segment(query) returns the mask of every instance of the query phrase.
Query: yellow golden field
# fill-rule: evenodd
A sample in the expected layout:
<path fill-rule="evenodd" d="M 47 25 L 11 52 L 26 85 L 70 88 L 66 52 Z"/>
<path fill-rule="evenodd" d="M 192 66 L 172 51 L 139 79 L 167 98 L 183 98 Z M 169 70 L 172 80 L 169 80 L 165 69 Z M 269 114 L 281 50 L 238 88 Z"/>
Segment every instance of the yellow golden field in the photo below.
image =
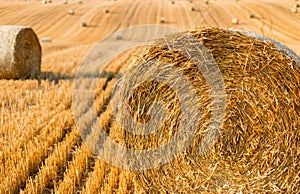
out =
<path fill-rule="evenodd" d="M 97 43 L 113 32 L 131 26 L 146 24 L 160 24 L 160 18 L 165 17 L 165 25 L 187 30 L 198 27 L 209 27 L 232 28 L 252 31 L 266 35 L 279 41 L 291 48 L 299 55 L 300 51 L 300 13 L 293 13 L 290 9 L 296 2 L 292 0 L 211 0 L 208 5 L 202 0 L 175 0 L 174 4 L 167 0 L 85 0 L 80 4 L 75 0 L 69 0 L 67 4 L 63 4 L 63 0 L 54 0 L 50 3 L 44 4 L 40 1 L 30 0 L 25 1 L 11 0 L 0 0 L 0 25 L 19 25 L 32 27 L 39 39 L 42 47 L 42 60 L 41 69 L 42 73 L 38 79 L 18 80 L 0 80 L 0 193 L 118 193 L 147 193 L 138 183 L 134 175 L 130 172 L 107 164 L 93 155 L 80 137 L 75 125 L 72 107 L 72 99 L 75 75 L 88 51 Z M 96 99 L 96 111 L 104 110 L 100 117 L 102 128 L 109 129 L 112 109 L 106 109 L 113 86 L 116 81 L 116 77 L 109 80 L 101 78 L 97 84 Z M 117 74 L 126 68 L 134 56 L 138 54 L 138 50 L 130 51 L 118 55 L 117 63 L 110 63 L 106 70 Z M 41 42 L 43 37 L 51 37 L 52 42 Z M 232 24 L 232 18 L 239 18 L 239 24 Z M 87 21 L 88 27 L 82 27 L 82 21 Z M 74 10 L 74 15 L 67 14 L 70 9 Z M 256 15 L 255 19 L 248 17 L 252 13 Z M 195 7 L 198 11 L 191 11 L 191 6 Z M 104 12 L 104 8 L 109 8 L 109 13 Z"/>

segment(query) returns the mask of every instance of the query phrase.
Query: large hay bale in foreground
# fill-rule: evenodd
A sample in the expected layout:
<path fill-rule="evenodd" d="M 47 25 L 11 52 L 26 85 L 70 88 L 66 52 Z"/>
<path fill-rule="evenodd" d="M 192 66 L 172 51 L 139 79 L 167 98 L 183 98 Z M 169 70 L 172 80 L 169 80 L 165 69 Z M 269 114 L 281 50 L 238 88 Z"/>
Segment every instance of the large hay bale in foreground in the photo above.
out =
<path fill-rule="evenodd" d="M 276 192 L 290 193 L 299 191 L 300 181 L 299 173 L 300 169 L 300 66 L 284 51 L 279 49 L 272 43 L 249 36 L 243 33 L 214 28 L 210 29 L 199 29 L 184 33 L 165 37 L 158 40 L 146 50 L 140 58 L 128 68 L 124 75 L 119 88 L 127 93 L 131 84 L 140 77 L 150 77 L 145 69 L 149 69 L 157 63 L 149 63 L 145 61 L 160 61 L 161 69 L 168 71 L 172 65 L 182 71 L 193 86 L 198 99 L 195 103 L 201 112 L 190 117 L 199 117 L 198 130 L 191 144 L 175 159 L 159 167 L 135 172 L 138 181 L 148 192 L 177 193 L 197 193 L 201 192 L 220 193 L 230 192 L 237 193 L 241 191 L 250 193 L 271 192 Z M 179 121 L 183 117 L 179 97 L 168 85 L 154 81 L 147 81 L 133 89 L 131 96 L 125 107 L 129 107 L 130 114 L 139 123 L 144 123 L 150 119 L 151 105 L 154 101 L 160 101 L 165 107 L 167 116 L 160 128 L 153 134 L 145 135 L 135 134 L 127 131 L 120 126 L 110 131 L 111 136 L 127 148 L 137 150 L 147 150 L 154 149 L 169 141 L 179 128 Z M 212 107 L 211 88 L 197 66 L 179 51 L 173 51 L 169 49 L 171 45 L 177 44 L 182 48 L 189 47 L 190 42 L 180 42 L 181 38 L 192 35 L 212 55 L 222 74 L 227 95 L 225 120 L 220 130 L 218 139 L 206 153 L 200 154 L 203 147 L 202 143 L 212 117 Z M 189 101 L 189 93 L 184 97 Z M 160 70 L 157 74 L 164 73 Z M 181 146 L 179 140 L 177 146 Z"/>
<path fill-rule="evenodd" d="M 40 72 L 41 58 L 41 48 L 38 39 L 36 35 L 32 29 L 28 27 L 14 26 L 0 26 L 0 79 L 16 79 L 23 78 L 34 77 Z"/>

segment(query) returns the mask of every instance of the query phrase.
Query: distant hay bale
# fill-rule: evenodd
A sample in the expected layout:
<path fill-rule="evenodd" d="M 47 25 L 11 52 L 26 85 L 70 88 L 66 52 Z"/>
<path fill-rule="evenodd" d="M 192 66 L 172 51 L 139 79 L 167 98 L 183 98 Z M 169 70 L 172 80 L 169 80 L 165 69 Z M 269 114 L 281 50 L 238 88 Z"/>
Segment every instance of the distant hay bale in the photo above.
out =
<path fill-rule="evenodd" d="M 249 16 L 250 19 L 255 18 L 255 15 L 252 13 L 250 13 Z"/>
<path fill-rule="evenodd" d="M 74 10 L 70 9 L 69 11 L 68 9 L 68 14 L 70 15 L 74 15 L 75 14 Z"/>
<path fill-rule="evenodd" d="M 65 0 L 63 2 L 63 4 L 68 4 L 68 2 L 69 1 Z"/>
<path fill-rule="evenodd" d="M 209 0 L 205 0 L 205 4 L 208 4 L 209 2 Z"/>
<path fill-rule="evenodd" d="M 106 8 L 102 11 L 105 13 L 109 13 L 110 12 L 109 8 Z"/>
<path fill-rule="evenodd" d="M 235 18 L 233 18 L 231 22 L 233 24 L 239 24 L 239 20 Z"/>
<path fill-rule="evenodd" d="M 190 145 L 174 159 L 165 164 L 155 168 L 132 172 L 136 175 L 136 181 L 149 193 L 271 193 L 275 192 L 294 193 L 299 192 L 300 143 L 299 139 L 300 135 L 300 66 L 285 52 L 269 41 L 262 40 L 249 36 L 244 33 L 215 28 L 207 28 L 166 36 L 157 40 L 146 49 L 134 63 L 130 65 L 124 74 L 125 86 L 134 85 L 134 90 L 127 89 L 131 96 L 126 105 L 130 114 L 137 123 L 144 123 L 156 113 L 150 114 L 153 102 L 159 101 L 165 108 L 166 116 L 153 135 L 141 135 L 132 133 L 121 127 L 111 128 L 110 133 L 116 140 L 131 150 L 150 150 L 160 147 L 170 140 L 179 129 L 179 123 L 182 117 L 181 100 L 176 92 L 167 85 L 156 81 L 148 81 L 136 86 L 134 81 L 143 76 L 149 77 L 148 71 L 141 75 L 141 70 L 153 68 L 159 70 L 155 75 L 163 77 L 162 70 L 171 74 L 170 67 L 182 71 L 193 87 L 198 99 L 191 102 L 189 92 L 183 98 L 199 107 L 200 114 L 196 113 L 189 118 L 199 117 L 198 129 Z M 192 52 L 188 55 L 181 54 L 193 44 L 185 40 L 190 40 L 191 35 L 208 51 L 221 71 L 225 86 L 226 94 L 226 115 L 217 140 L 205 154 L 199 154 L 206 145 L 202 144 L 204 135 L 208 132 L 208 127 L 211 122 L 212 101 L 211 92 L 212 88 L 204 77 L 204 73 L 198 69 L 197 65 L 191 61 L 191 57 L 199 55 L 199 52 Z M 212 81 L 216 77 L 207 70 L 207 74 Z M 172 44 L 183 50 L 170 50 Z M 147 63 L 150 61 L 159 61 L 161 68 L 157 68 L 157 63 Z M 200 63 L 205 70 L 207 62 Z M 208 62 L 212 59 L 200 55 Z M 165 152 L 166 156 L 174 154 Z M 128 87 L 121 87 L 122 91 Z M 181 146 L 179 140 L 177 147 Z M 184 89 L 179 86 L 178 90 Z"/>
<path fill-rule="evenodd" d="M 52 38 L 50 37 L 43 37 L 42 39 L 41 37 L 41 42 L 46 43 L 51 43 L 52 42 Z"/>
<path fill-rule="evenodd" d="M 117 40 L 121 40 L 123 37 L 121 32 L 117 32 L 119 33 L 116 33 L 116 38 Z"/>
<path fill-rule="evenodd" d="M 172 4 L 175 4 L 175 1 L 171 1 Z"/>
<path fill-rule="evenodd" d="M 160 23 L 165 23 L 165 18 L 163 17 L 160 18 Z"/>
<path fill-rule="evenodd" d="M 22 78 L 35 77 L 40 72 L 41 58 L 41 49 L 38 38 L 32 29 L 28 27 L 16 26 L 0 26 L 0 79 L 17 79 Z"/>
<path fill-rule="evenodd" d="M 87 25 L 87 21 L 82 21 L 82 25 L 83 27 L 87 27 L 88 23 Z"/>
<path fill-rule="evenodd" d="M 299 5 L 298 3 L 294 5 L 295 8 L 299 8 L 300 7 L 300 3 Z"/>
<path fill-rule="evenodd" d="M 82 0 L 78 0 L 78 4 L 82 4 L 84 2 Z"/>
<path fill-rule="evenodd" d="M 48 3 L 52 3 L 52 0 L 48 0 Z"/>
<path fill-rule="evenodd" d="M 195 11 L 195 7 L 192 6 L 190 9 L 191 11 Z"/>
<path fill-rule="evenodd" d="M 297 8 L 293 7 L 291 8 L 291 12 L 296 13 L 298 12 Z"/>
<path fill-rule="evenodd" d="M 42 0 L 42 2 L 41 0 L 42 4 L 47 4 L 47 0 Z"/>

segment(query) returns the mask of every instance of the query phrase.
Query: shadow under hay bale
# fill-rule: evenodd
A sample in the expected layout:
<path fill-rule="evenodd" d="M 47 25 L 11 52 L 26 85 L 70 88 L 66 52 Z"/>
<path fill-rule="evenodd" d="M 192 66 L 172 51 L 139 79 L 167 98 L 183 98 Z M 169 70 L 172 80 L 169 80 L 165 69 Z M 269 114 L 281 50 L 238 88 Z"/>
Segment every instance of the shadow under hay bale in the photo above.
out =
<path fill-rule="evenodd" d="M 54 72 L 49 71 L 47 72 L 42 72 L 36 77 L 38 81 L 45 80 L 52 81 L 56 84 L 60 83 L 58 82 L 60 81 L 71 80 L 75 80 L 76 78 L 74 75 L 62 74 L 58 72 L 54 73 Z M 117 78 L 121 76 L 115 73 L 116 72 L 108 71 L 103 71 L 100 75 L 100 73 L 95 74 L 91 73 L 87 73 L 79 76 L 82 78 L 98 78 L 96 79 L 106 78 L 108 82 L 112 77 L 116 77 Z"/>
<path fill-rule="evenodd" d="M 200 112 L 193 116 L 199 116 L 198 130 L 189 146 L 173 160 L 161 166 L 151 169 L 139 171 L 134 171 L 138 181 L 147 192 L 178 193 L 196 193 L 207 192 L 211 193 L 242 192 L 254 193 L 259 192 L 275 192 L 296 193 L 299 189 L 300 149 L 300 66 L 284 51 L 271 42 L 248 36 L 245 33 L 214 28 L 207 29 L 198 29 L 187 32 L 169 36 L 159 39 L 147 48 L 138 60 L 129 67 L 123 76 L 124 84 L 119 86 L 126 94 L 126 87 L 140 76 L 149 76 L 149 74 L 140 74 L 140 70 L 147 69 L 158 64 L 147 63 L 146 61 L 155 60 L 160 61 L 161 69 L 166 70 L 171 66 L 180 69 L 191 83 L 198 98 L 196 102 Z M 131 97 L 127 102 L 130 109 L 130 114 L 137 123 L 146 123 L 150 118 L 151 104 L 155 101 L 160 101 L 164 106 L 167 116 L 155 133 L 146 136 L 130 133 L 114 122 L 110 132 L 111 137 L 127 148 L 137 150 L 145 150 L 154 149 L 169 141 L 179 129 L 179 120 L 183 117 L 179 97 L 168 85 L 153 80 L 141 84 L 132 90 Z M 199 154 L 203 148 L 202 142 L 212 117 L 212 105 L 211 88 L 201 72 L 193 62 L 179 51 L 170 50 L 167 40 L 184 48 L 190 46 L 189 42 L 181 42 L 182 38 L 191 35 L 212 55 L 222 74 L 225 85 L 227 95 L 225 120 L 219 134 L 219 138 L 207 153 Z M 185 98 L 189 99 L 189 94 L 186 94 Z M 179 141 L 177 146 L 182 146 Z"/>
<path fill-rule="evenodd" d="M 34 77 L 38 75 L 40 71 L 41 61 L 41 47 L 38 39 L 36 35 L 32 29 L 28 27 L 16 26 L 0 26 L 0 79 L 18 79 L 22 78 Z"/>

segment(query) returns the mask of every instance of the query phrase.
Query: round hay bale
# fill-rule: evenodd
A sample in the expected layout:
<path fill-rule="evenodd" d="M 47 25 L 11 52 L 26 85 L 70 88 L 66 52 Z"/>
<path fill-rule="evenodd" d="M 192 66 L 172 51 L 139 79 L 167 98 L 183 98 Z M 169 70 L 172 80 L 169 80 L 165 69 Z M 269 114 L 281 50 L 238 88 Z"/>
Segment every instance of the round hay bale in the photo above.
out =
<path fill-rule="evenodd" d="M 42 0 L 42 2 L 41 0 L 42 4 L 47 4 L 47 0 Z"/>
<path fill-rule="evenodd" d="M 250 19 L 255 18 L 255 14 L 251 13 L 250 12 L 249 17 Z"/>
<path fill-rule="evenodd" d="M 16 26 L 0 26 L 0 79 L 15 79 L 33 77 L 37 76 L 40 71 L 41 59 L 41 49 L 38 38 L 32 29 L 28 27 Z"/>
<path fill-rule="evenodd" d="M 192 6 L 190 10 L 193 11 L 195 11 L 195 7 Z"/>
<path fill-rule="evenodd" d="M 68 9 L 68 14 L 70 15 L 74 15 L 75 14 L 74 10 L 70 9 L 69 11 Z"/>
<path fill-rule="evenodd" d="M 110 12 L 109 8 L 106 8 L 102 11 L 105 13 L 109 13 Z"/>
<path fill-rule="evenodd" d="M 87 25 L 87 21 L 82 21 L 82 25 L 83 27 L 87 27 L 88 23 Z"/>
<path fill-rule="evenodd" d="M 116 40 L 121 40 L 123 38 L 122 33 L 118 32 L 117 34 L 116 32 Z"/>
<path fill-rule="evenodd" d="M 125 82 L 130 83 L 142 76 L 150 77 L 148 73 L 140 74 L 140 70 L 153 68 L 157 70 L 157 63 L 147 63 L 151 61 L 159 61 L 160 69 L 167 71 L 171 66 L 182 71 L 193 87 L 198 99 L 195 103 L 201 112 L 190 117 L 199 117 L 198 129 L 190 145 L 173 160 L 156 168 L 134 171 L 137 180 L 148 193 L 262 193 L 275 192 L 294 193 L 298 192 L 300 179 L 299 175 L 300 167 L 300 67 L 285 51 L 281 50 L 271 42 L 260 40 L 242 33 L 215 28 L 198 29 L 165 37 L 157 40 L 145 50 L 141 57 L 128 68 L 124 74 Z M 168 142 L 179 128 L 179 121 L 183 117 L 177 93 L 162 83 L 155 81 L 147 81 L 133 89 L 130 93 L 131 97 L 127 105 L 133 118 L 139 123 L 145 123 L 149 118 L 149 112 L 153 102 L 158 101 L 165 105 L 166 113 L 166 118 L 154 134 L 146 135 L 141 135 L 129 132 L 121 127 L 110 131 L 118 141 L 130 149 L 137 150 L 147 150 L 157 148 Z M 180 50 L 170 50 L 171 44 L 182 47 L 182 52 L 193 44 L 182 40 L 187 40 L 190 36 L 194 37 L 212 56 L 219 68 L 224 81 L 226 92 L 226 115 L 217 140 L 207 152 L 200 154 L 205 145 L 202 141 L 211 120 L 212 101 L 211 88 L 203 74 L 190 59 L 199 52 L 193 52 L 188 55 L 182 54 Z M 184 97 L 188 100 L 190 95 L 188 92 Z M 206 63 L 200 64 L 205 67 Z M 120 88 L 126 90 L 125 86 Z M 179 141 L 177 146 L 181 146 Z"/>
<path fill-rule="evenodd" d="M 160 23 L 165 23 L 165 18 L 163 17 L 160 18 Z"/>
<path fill-rule="evenodd" d="M 42 39 L 41 37 L 41 42 L 46 43 L 51 43 L 52 42 L 52 38 L 50 37 L 43 37 Z"/>
<path fill-rule="evenodd" d="M 78 4 L 82 4 L 84 2 L 82 0 L 78 0 Z"/>
<path fill-rule="evenodd" d="M 175 4 L 175 1 L 171 1 L 171 4 Z"/>
<path fill-rule="evenodd" d="M 205 4 L 208 4 L 209 2 L 209 0 L 205 0 Z"/>
<path fill-rule="evenodd" d="M 295 13 L 299 12 L 298 11 L 296 7 L 292 7 L 291 10 L 291 12 Z"/>
<path fill-rule="evenodd" d="M 68 2 L 69 1 L 65 0 L 63 2 L 63 4 L 68 4 Z"/>
<path fill-rule="evenodd" d="M 300 7 L 300 3 L 299 5 L 298 3 L 294 5 L 295 8 L 299 8 Z"/>
<path fill-rule="evenodd" d="M 239 24 L 239 20 L 235 18 L 233 18 L 231 22 L 233 24 L 237 24 L 235 25 Z"/>

